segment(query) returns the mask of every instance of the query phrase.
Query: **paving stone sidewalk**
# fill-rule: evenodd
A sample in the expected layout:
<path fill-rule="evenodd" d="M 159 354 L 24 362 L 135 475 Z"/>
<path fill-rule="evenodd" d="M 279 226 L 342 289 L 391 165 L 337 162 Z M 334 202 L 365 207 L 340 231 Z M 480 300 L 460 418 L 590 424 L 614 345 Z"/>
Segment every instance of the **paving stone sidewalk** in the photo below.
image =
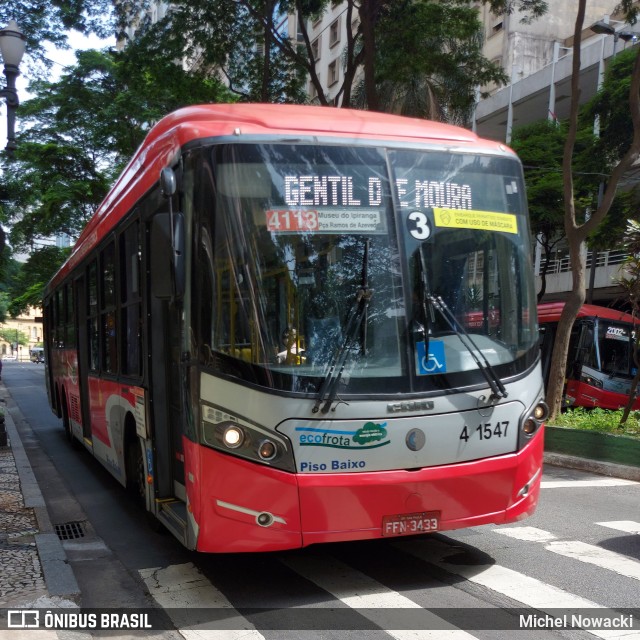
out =
<path fill-rule="evenodd" d="M 25 506 L 18 473 L 12 449 L 8 446 L 0 449 L 0 607 L 12 608 L 32 601 L 47 594 L 44 576 L 36 544 L 35 537 L 39 530 L 34 509 Z"/>
<path fill-rule="evenodd" d="M 77 607 L 80 603 L 80 591 L 61 543 L 51 523 L 44 500 L 30 464 L 8 405 L 10 397 L 4 385 L 0 381 L 0 410 L 4 415 L 4 423 L 0 428 L 7 433 L 6 446 L 0 446 L 0 609 L 39 607 Z M 0 445 L 4 445 L 5 438 L 0 436 Z"/>

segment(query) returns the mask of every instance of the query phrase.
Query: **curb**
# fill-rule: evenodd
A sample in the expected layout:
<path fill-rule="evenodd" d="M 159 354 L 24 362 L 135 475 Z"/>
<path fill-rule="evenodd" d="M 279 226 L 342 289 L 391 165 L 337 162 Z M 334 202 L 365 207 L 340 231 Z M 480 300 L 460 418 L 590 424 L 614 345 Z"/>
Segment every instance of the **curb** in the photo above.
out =
<path fill-rule="evenodd" d="M 588 471 L 602 475 L 640 482 L 640 467 L 630 466 L 607 462 L 547 451 L 544 454 L 544 463 L 549 465 Z"/>
<path fill-rule="evenodd" d="M 5 424 L 9 437 L 21 488 L 23 494 L 25 507 L 34 509 L 39 531 L 34 537 L 43 573 L 45 584 L 51 598 L 67 600 L 80 605 L 80 589 L 61 542 L 56 533 L 49 517 L 45 502 L 37 482 L 19 434 L 8 406 L 5 415 Z"/>

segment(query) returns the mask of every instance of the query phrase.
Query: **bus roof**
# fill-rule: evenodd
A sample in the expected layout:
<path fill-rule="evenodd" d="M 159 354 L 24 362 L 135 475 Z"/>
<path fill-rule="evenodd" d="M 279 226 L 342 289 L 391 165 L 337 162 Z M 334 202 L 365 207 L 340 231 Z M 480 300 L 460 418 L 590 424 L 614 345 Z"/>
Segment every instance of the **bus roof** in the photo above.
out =
<path fill-rule="evenodd" d="M 615 309 L 596 305 L 584 304 L 580 309 L 577 316 L 578 318 L 587 317 L 596 317 L 621 322 L 636 324 L 640 324 L 640 319 L 636 318 L 629 314 Z M 559 321 L 565 302 L 555 302 L 553 303 L 543 303 L 538 305 L 538 319 L 539 323 Z"/>
<path fill-rule="evenodd" d="M 462 128 L 442 123 L 375 112 L 304 105 L 244 104 L 210 104 L 182 108 L 164 117 L 153 127 L 88 223 L 79 238 L 70 257 L 54 277 L 47 289 L 61 281 L 101 240 L 153 185 L 158 181 L 160 170 L 173 164 L 183 146 L 196 140 L 220 137 L 234 137 L 241 142 L 244 135 L 321 136 L 347 140 L 379 140 L 383 142 L 406 142 L 436 144 L 452 150 L 472 149 L 483 152 L 513 155 L 512 151 L 502 143 L 480 139 L 475 133 Z"/>

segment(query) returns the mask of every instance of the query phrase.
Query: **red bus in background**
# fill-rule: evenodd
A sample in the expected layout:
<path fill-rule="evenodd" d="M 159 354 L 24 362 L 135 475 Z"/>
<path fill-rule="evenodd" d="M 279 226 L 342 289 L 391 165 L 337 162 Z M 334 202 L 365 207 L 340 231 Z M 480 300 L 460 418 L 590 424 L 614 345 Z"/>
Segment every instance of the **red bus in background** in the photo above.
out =
<path fill-rule="evenodd" d="M 640 326 L 640 321 L 627 313 L 606 307 L 585 304 L 581 307 L 571 332 L 566 374 L 565 399 L 567 406 L 597 407 L 616 410 L 627 406 L 631 382 L 637 371 L 633 356 L 636 327 Z M 546 381 L 548 377 L 553 345 L 564 303 L 543 303 L 538 306 L 543 373 Z M 636 398 L 633 409 L 640 409 L 640 398 Z"/>
<path fill-rule="evenodd" d="M 151 131 L 83 232 L 71 256 L 47 286 L 44 299 L 47 379 L 50 402 L 70 438 L 83 446 L 188 548 L 206 552 L 271 551 L 320 543 L 422 533 L 519 520 L 536 510 L 542 469 L 544 405 L 526 203 L 521 165 L 511 150 L 453 126 L 369 112 L 295 105 L 202 105 L 183 109 L 162 119 Z M 463 327 L 470 313 L 478 326 Z"/>

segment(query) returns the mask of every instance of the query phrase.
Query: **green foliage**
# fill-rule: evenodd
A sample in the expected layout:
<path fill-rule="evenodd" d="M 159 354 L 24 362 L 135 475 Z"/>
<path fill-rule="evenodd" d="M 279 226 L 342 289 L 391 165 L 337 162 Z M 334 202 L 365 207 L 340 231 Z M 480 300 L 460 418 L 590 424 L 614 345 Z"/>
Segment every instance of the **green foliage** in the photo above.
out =
<path fill-rule="evenodd" d="M 184 60 L 189 66 L 198 67 L 215 79 L 219 73 L 227 81 L 231 96 L 227 101 L 264 102 L 305 102 L 303 67 L 297 57 L 297 51 L 278 30 L 281 8 L 274 0 L 180 0 L 171 3 L 171 13 L 155 24 L 143 24 L 133 43 L 144 60 Z M 138 21 L 140 2 L 131 2 L 126 12 L 119 12 L 123 26 Z M 189 103 L 199 102 L 193 96 L 189 96 Z"/>
<path fill-rule="evenodd" d="M 609 69 L 600 93 L 579 111 L 579 125 L 572 163 L 577 221 L 584 221 L 598 206 L 599 189 L 612 169 L 629 147 L 632 129 L 628 98 L 631 69 L 637 51 L 620 52 Z M 523 161 L 532 231 L 547 250 L 564 236 L 564 207 L 562 166 L 564 147 L 568 126 L 568 122 L 551 122 L 546 119 L 514 130 L 512 146 Z M 588 240 L 590 248 L 603 250 L 621 242 L 624 235 L 627 219 L 636 216 L 639 195 L 636 190 L 622 190 L 618 193 L 604 221 Z M 594 135 L 594 118 L 600 118 L 600 136 Z"/>
<path fill-rule="evenodd" d="M 8 311 L 12 317 L 18 316 L 29 307 L 42 307 L 42 299 L 45 286 L 70 253 L 70 249 L 51 246 L 46 246 L 31 253 L 27 261 L 19 266 L 19 270 L 14 276 L 9 284 L 8 293 L 10 300 Z"/>
<path fill-rule="evenodd" d="M 23 332 L 16 329 L 8 328 L 0 328 L 0 339 L 11 344 L 15 343 L 17 341 L 19 345 L 26 346 L 29 344 L 29 336 Z"/>
<path fill-rule="evenodd" d="M 10 300 L 8 294 L 4 292 L 0 292 L 0 323 L 4 323 L 7 318 Z"/>
<path fill-rule="evenodd" d="M 632 124 L 629 106 L 629 93 L 633 66 L 637 53 L 637 48 L 633 47 L 629 49 L 619 52 L 607 67 L 602 88 L 581 112 L 580 119 L 584 126 L 592 126 L 595 118 L 600 117 L 600 134 L 598 145 L 610 163 L 616 163 L 629 148 L 632 138 Z"/>
<path fill-rule="evenodd" d="M 512 146 L 523 162 L 528 195 L 532 229 L 534 234 L 541 233 L 552 235 L 563 232 L 564 213 L 562 163 L 564 147 L 568 126 L 566 122 L 555 123 L 545 119 L 514 130 Z M 574 194 L 576 201 L 578 220 L 584 220 L 588 209 L 594 210 L 597 205 L 598 188 L 608 168 L 604 153 L 598 139 L 593 133 L 593 120 L 579 129 L 573 160 Z"/>
<path fill-rule="evenodd" d="M 115 27 L 112 0 L 41 0 L 37 2 L 33 0 L 11 0 L 0 2 L 0 27 L 4 27 L 11 19 L 15 19 L 27 38 L 27 49 L 24 61 L 21 66 L 24 74 L 26 68 L 31 77 L 46 77 L 52 64 L 45 45 L 51 44 L 59 48 L 67 48 L 69 31 L 74 30 L 84 34 L 94 33 L 102 37 L 112 36 Z"/>
<path fill-rule="evenodd" d="M 437 2 L 418 0 L 408 3 L 390 3 L 376 26 L 376 81 L 382 110 L 418 117 L 428 117 L 460 124 L 468 124 L 475 101 L 475 87 L 491 83 L 506 83 L 508 78 L 500 66 L 486 59 L 482 53 L 482 25 L 476 8 L 458 0 L 445 0 Z"/>
<path fill-rule="evenodd" d="M 474 102 L 475 87 L 490 82 L 506 82 L 504 71 L 482 56 L 482 38 L 476 3 L 469 0 L 369 0 L 364 2 L 346 0 L 342 20 L 357 21 L 358 27 L 339 47 L 344 70 L 344 81 L 337 93 L 341 107 L 355 106 L 466 123 Z M 154 25 L 146 25 L 145 42 L 150 55 L 193 62 L 207 69 L 217 69 L 226 78 L 229 88 L 242 101 L 281 102 L 306 102 L 304 87 L 307 73 L 316 88 L 320 104 L 329 104 L 316 75 L 319 71 L 314 58 L 307 23 L 323 15 L 333 3 L 328 0 L 178 0 L 171 4 L 171 14 Z M 506 13 L 521 9 L 530 18 L 540 16 L 547 8 L 545 0 L 490 0 L 494 12 Z M 148 4 L 147 0 L 129 0 L 115 5 L 121 27 L 134 23 L 139 27 L 140 10 Z M 298 25 L 290 20 L 287 34 L 280 26 L 286 14 L 298 15 Z M 358 75 L 365 78 L 359 86 L 354 83 Z"/>
<path fill-rule="evenodd" d="M 560 426 L 593 431 L 622 435 L 640 436 L 640 411 L 632 412 L 625 424 L 620 423 L 623 414 L 623 410 L 612 411 L 599 408 L 590 409 L 582 407 L 577 407 L 572 409 L 568 409 L 557 416 L 553 423 L 553 426 Z"/>
<path fill-rule="evenodd" d="M 77 236 L 106 194 L 108 188 L 154 123 L 168 112 L 192 102 L 210 102 L 229 97 L 220 83 L 202 74 L 187 73 L 171 61 L 163 58 L 146 60 L 138 48 L 132 45 L 123 52 L 90 50 L 77 53 L 77 65 L 69 69 L 57 82 L 35 82 L 31 88 L 37 96 L 21 105 L 21 119 L 27 126 L 19 137 L 15 163 L 3 174 L 4 190 L 7 196 L 2 213 L 2 222 L 11 225 L 10 243 L 16 248 L 27 249 L 37 240 L 63 232 L 73 237 Z"/>

